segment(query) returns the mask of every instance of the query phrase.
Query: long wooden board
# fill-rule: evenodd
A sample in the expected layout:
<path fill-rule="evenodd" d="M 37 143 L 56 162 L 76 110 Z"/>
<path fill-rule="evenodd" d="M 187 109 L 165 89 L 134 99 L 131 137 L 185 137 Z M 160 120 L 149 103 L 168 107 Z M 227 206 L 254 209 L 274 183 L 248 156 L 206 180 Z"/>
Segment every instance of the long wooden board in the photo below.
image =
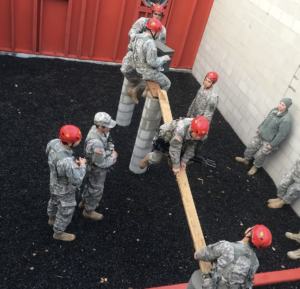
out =
<path fill-rule="evenodd" d="M 185 170 L 180 170 L 179 177 L 177 174 L 177 180 L 179 188 L 190 230 L 194 245 L 195 251 L 198 251 L 206 246 L 205 240 L 203 234 L 197 213 L 193 199 L 187 176 Z M 166 91 L 160 89 L 159 85 L 155 82 L 146 81 L 152 95 L 157 94 L 160 104 L 163 119 L 165 123 L 172 121 L 173 119 L 168 98 Z M 200 261 L 199 263 L 202 273 L 211 271 L 211 262 L 204 262 Z"/>

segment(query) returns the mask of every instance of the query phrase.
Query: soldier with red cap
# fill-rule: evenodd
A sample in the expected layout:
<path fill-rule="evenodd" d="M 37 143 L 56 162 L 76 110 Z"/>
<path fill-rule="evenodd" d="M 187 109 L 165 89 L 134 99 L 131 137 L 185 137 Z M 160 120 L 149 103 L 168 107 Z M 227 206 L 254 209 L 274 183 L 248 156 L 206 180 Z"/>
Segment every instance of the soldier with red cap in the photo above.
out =
<path fill-rule="evenodd" d="M 195 147 L 200 138 L 205 136 L 209 129 L 209 124 L 206 118 L 202 116 L 198 116 L 193 119 L 191 118 L 187 118 L 175 120 L 160 126 L 158 135 L 154 137 L 153 141 L 154 147 L 154 151 L 146 155 L 140 163 L 141 170 L 150 164 L 158 164 L 161 160 L 165 153 L 169 158 L 168 162 L 172 169 L 175 175 L 180 173 L 180 169 L 186 169 L 186 166 L 189 161 L 194 155 Z"/>
<path fill-rule="evenodd" d="M 138 33 L 139 34 L 145 32 L 147 29 L 147 23 L 149 22 L 150 18 L 141 17 L 135 22 L 129 32 L 129 37 L 130 41 L 134 41 Z M 161 21 L 162 17 L 163 17 L 164 9 L 162 5 L 158 4 L 154 4 L 152 7 L 152 11 L 151 18 L 154 18 L 160 21 Z M 166 29 L 164 25 L 162 25 L 162 30 L 158 38 L 161 42 L 165 44 L 166 42 Z"/>
<path fill-rule="evenodd" d="M 146 84 L 145 80 L 156 82 L 160 85 L 161 89 L 167 91 L 171 85 L 170 81 L 164 74 L 160 72 L 160 67 L 166 62 L 171 60 L 169 56 L 165 55 L 161 57 L 157 57 L 157 49 L 154 40 L 158 38 L 160 33 L 162 30 L 162 25 L 160 21 L 152 17 L 147 24 L 147 30 L 141 34 L 133 41 L 131 41 L 128 47 L 129 51 L 123 60 L 121 70 L 122 74 L 127 78 L 126 79 L 137 86 L 129 90 L 128 93 L 134 103 L 138 104 L 137 96 L 144 91 L 143 96 L 146 97 Z"/>
<path fill-rule="evenodd" d="M 246 229 L 243 240 L 236 242 L 220 241 L 204 248 L 199 251 L 194 253 L 194 259 L 206 262 L 212 262 L 211 272 L 209 273 L 198 270 L 194 272 L 188 284 L 187 289 L 200 289 L 204 288 L 209 289 L 227 289 L 252 288 L 255 273 L 259 267 L 259 263 L 253 248 L 262 249 L 266 248 L 272 244 L 272 235 L 269 229 L 263 225 L 254 225 L 256 226 Z"/>
<path fill-rule="evenodd" d="M 48 162 L 50 170 L 50 199 L 48 203 L 47 212 L 49 217 L 48 224 L 53 227 L 54 233 L 53 238 L 57 240 L 68 241 L 73 241 L 76 235 L 65 233 L 65 230 L 71 221 L 76 205 L 75 194 L 76 190 L 81 184 L 86 172 L 86 161 L 83 157 L 76 160 L 73 156 L 73 152 L 71 148 L 78 146 L 82 138 L 81 132 L 78 127 L 71 125 L 65 125 L 60 130 L 59 135 L 59 139 L 54 139 L 47 144 L 46 152 L 48 156 Z"/>

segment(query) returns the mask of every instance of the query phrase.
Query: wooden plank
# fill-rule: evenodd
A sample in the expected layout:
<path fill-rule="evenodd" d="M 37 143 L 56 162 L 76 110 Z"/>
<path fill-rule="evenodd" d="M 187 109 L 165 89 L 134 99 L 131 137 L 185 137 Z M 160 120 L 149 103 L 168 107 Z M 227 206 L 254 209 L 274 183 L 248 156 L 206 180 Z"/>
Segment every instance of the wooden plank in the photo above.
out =
<path fill-rule="evenodd" d="M 177 174 L 177 180 L 186 215 L 188 222 L 189 227 L 193 241 L 195 249 L 195 251 L 198 251 L 206 246 L 205 240 L 203 234 L 193 199 L 187 176 L 186 171 L 181 169 L 179 177 Z M 152 95 L 153 96 L 157 94 L 160 104 L 164 123 L 167 123 L 173 120 L 168 98 L 166 91 L 160 89 L 159 85 L 156 82 L 146 81 Z M 199 264 L 202 272 L 209 272 L 211 269 L 211 262 L 204 262 L 200 261 Z"/>

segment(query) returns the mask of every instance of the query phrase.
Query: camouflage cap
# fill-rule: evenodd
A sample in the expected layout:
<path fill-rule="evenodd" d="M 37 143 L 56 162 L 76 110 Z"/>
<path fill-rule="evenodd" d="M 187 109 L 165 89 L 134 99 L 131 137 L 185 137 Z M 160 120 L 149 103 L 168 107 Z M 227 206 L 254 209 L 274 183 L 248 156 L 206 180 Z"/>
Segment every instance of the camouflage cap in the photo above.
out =
<path fill-rule="evenodd" d="M 116 121 L 112 120 L 111 116 L 108 114 L 104 112 L 97 112 L 94 118 L 94 124 L 99 126 L 103 126 L 106 127 L 111 128 L 115 127 L 116 123 Z"/>

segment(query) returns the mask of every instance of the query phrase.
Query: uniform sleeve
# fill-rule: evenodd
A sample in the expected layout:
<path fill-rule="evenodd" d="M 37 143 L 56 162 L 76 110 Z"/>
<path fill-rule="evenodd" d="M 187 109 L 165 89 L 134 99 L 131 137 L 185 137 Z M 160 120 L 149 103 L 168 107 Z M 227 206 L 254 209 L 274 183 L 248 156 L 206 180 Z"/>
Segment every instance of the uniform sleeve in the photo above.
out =
<path fill-rule="evenodd" d="M 146 63 L 152 67 L 158 68 L 168 61 L 166 55 L 161 57 L 157 57 L 157 49 L 154 41 L 146 41 L 143 47 L 144 53 L 144 55 L 146 55 Z"/>
<path fill-rule="evenodd" d="M 203 261 L 207 262 L 216 261 L 220 267 L 225 267 L 229 265 L 234 259 L 234 249 L 232 245 L 229 242 L 225 241 L 221 241 L 214 244 L 208 246 L 200 250 L 196 255 L 197 259 Z"/>
<path fill-rule="evenodd" d="M 256 257 L 256 261 L 252 264 L 251 265 L 249 271 L 249 281 L 253 281 L 254 279 L 255 274 L 259 266 L 259 263 Z"/>
<path fill-rule="evenodd" d="M 159 40 L 163 43 L 165 44 L 166 42 L 166 30 L 164 26 L 162 28 L 161 34 L 160 32 Z"/>
<path fill-rule="evenodd" d="M 209 101 L 208 104 L 205 109 L 203 116 L 207 119 L 210 124 L 212 119 L 215 109 L 216 110 L 218 103 L 218 97 L 215 95 L 213 95 Z"/>
<path fill-rule="evenodd" d="M 195 148 L 197 144 L 198 141 L 202 141 L 200 139 L 199 140 L 195 141 L 197 140 L 190 140 L 188 143 L 183 155 L 181 159 L 181 162 L 188 163 L 188 162 L 195 154 Z"/>
<path fill-rule="evenodd" d="M 172 140 L 171 138 L 169 152 L 171 160 L 173 164 L 173 168 L 180 168 L 180 159 L 182 146 L 183 142 L 184 132 L 183 127 L 183 123 L 177 125 L 173 133 Z"/>
<path fill-rule="evenodd" d="M 115 157 L 115 154 L 113 154 L 107 155 L 101 141 L 100 141 L 96 139 L 91 139 L 87 144 L 86 148 L 86 152 L 89 154 L 91 159 L 93 160 L 94 158 L 95 151 L 96 149 L 100 149 L 101 150 L 103 154 L 102 157 L 102 161 L 99 163 L 95 163 L 98 167 L 103 168 L 108 168 L 113 165 Z"/>
<path fill-rule="evenodd" d="M 289 132 L 290 132 L 291 122 L 289 118 L 284 118 L 286 119 L 283 119 L 279 126 L 279 128 L 278 132 L 274 138 L 270 143 L 271 148 L 272 147 L 275 147 L 279 145 L 286 137 Z"/>
<path fill-rule="evenodd" d="M 187 116 L 188 115 L 190 116 L 188 117 L 194 116 L 194 111 L 197 101 L 198 91 L 196 96 L 192 102 L 188 110 Z"/>
<path fill-rule="evenodd" d="M 65 158 L 57 162 L 57 167 L 58 175 L 61 176 L 66 176 L 68 179 L 68 181 L 71 185 L 76 186 L 80 186 L 82 182 L 86 172 L 86 165 L 84 164 L 80 165 L 76 164 L 75 159 L 73 158 Z"/>
<path fill-rule="evenodd" d="M 129 36 L 130 41 L 134 41 L 136 37 L 136 35 L 141 33 L 145 30 L 147 22 L 146 22 L 145 18 L 140 18 L 134 23 L 131 29 L 130 29 L 128 34 Z"/>

